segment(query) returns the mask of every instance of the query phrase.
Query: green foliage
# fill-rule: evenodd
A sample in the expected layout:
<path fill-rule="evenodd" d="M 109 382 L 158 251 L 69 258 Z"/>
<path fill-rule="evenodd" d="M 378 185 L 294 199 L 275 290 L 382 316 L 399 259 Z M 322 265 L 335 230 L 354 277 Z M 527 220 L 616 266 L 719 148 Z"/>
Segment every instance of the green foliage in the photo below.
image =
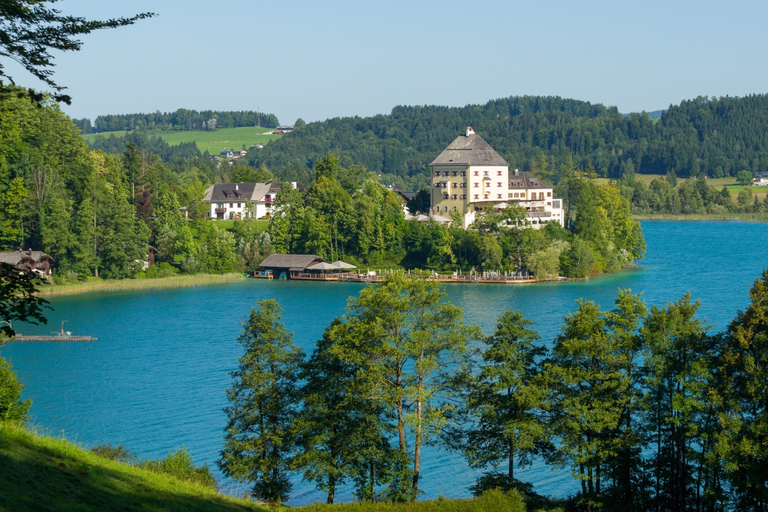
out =
<path fill-rule="evenodd" d="M 468 343 L 479 335 L 477 327 L 465 324 L 459 308 L 441 301 L 444 296 L 437 282 L 411 278 L 398 273 L 389 275 L 383 283 L 363 289 L 358 297 L 351 300 L 344 323 L 337 328 L 338 338 L 331 349 L 332 355 L 356 368 L 360 386 L 364 395 L 382 405 L 395 419 L 394 426 L 398 449 L 404 462 L 410 455 L 408 447 L 412 447 L 412 470 L 407 472 L 403 469 L 390 485 L 389 494 L 394 500 L 417 499 L 421 465 L 421 448 L 445 426 L 454 408 L 450 399 L 457 394 L 457 374 L 466 371 Z"/>
<path fill-rule="evenodd" d="M 174 112 L 162 113 L 158 112 L 145 114 L 100 115 L 95 120 L 94 132 L 104 132 L 128 130 L 190 131 L 195 130 L 206 130 L 211 131 L 223 128 L 246 127 L 252 127 L 257 126 L 273 128 L 279 125 L 276 115 L 252 111 L 198 111 L 186 109 L 179 109 Z"/>
<path fill-rule="evenodd" d="M 507 493 L 491 490 L 480 496 L 470 500 L 458 499 L 448 499 L 440 498 L 436 500 L 405 503 L 362 503 L 331 505 L 314 504 L 303 508 L 308 511 L 315 512 L 335 511 L 346 512 L 430 512 L 434 511 L 447 512 L 484 512 L 488 511 L 499 512 L 525 512 L 527 509 L 521 495 L 515 491 Z"/>
<path fill-rule="evenodd" d="M 497 468 L 506 462 L 507 474 L 500 474 L 493 471 L 485 473 L 471 490 L 477 495 L 488 489 L 498 488 L 507 491 L 524 486 L 514 477 L 514 468 L 531 466 L 533 456 L 539 453 L 547 438 L 544 421 L 542 416 L 547 390 L 538 377 L 540 370 L 540 358 L 546 354 L 546 349 L 536 345 L 541 336 L 531 329 L 532 322 L 524 318 L 521 313 L 509 310 L 499 317 L 494 334 L 485 339 L 486 348 L 484 352 L 480 372 L 475 379 L 470 380 L 466 408 L 473 420 L 470 427 L 463 433 L 460 446 L 472 468 Z"/>
<path fill-rule="evenodd" d="M 736 175 L 736 179 L 738 184 L 744 186 L 749 185 L 752 181 L 754 175 L 751 171 L 747 170 L 740 170 Z"/>
<path fill-rule="evenodd" d="M 215 490 L 218 490 L 218 485 L 209 467 L 205 464 L 202 466 L 195 466 L 193 458 L 186 449 L 187 448 L 183 447 L 170 453 L 162 459 L 154 460 L 149 459 L 141 462 L 139 467 L 158 473 L 169 475 L 183 481 L 192 483 Z"/>
<path fill-rule="evenodd" d="M 107 444 L 94 446 L 91 450 L 95 454 L 105 458 L 111 460 L 127 464 L 135 464 L 138 460 L 136 455 L 132 453 L 129 449 L 122 445 L 115 446 L 110 443 Z"/>
<path fill-rule="evenodd" d="M 289 457 L 295 447 L 295 437 L 291 430 L 298 406 L 297 382 L 302 358 L 301 350 L 292 343 L 292 334 L 287 333 L 280 320 L 282 311 L 273 299 L 257 302 L 258 309 L 253 309 L 238 340 L 246 351 L 239 359 L 238 369 L 232 372 L 233 386 L 226 391 L 230 405 L 225 410 L 228 417 L 224 446 L 218 464 L 224 473 L 237 481 L 253 482 L 251 494 L 254 498 L 274 503 L 287 501 L 292 485 L 288 477 Z"/>
<path fill-rule="evenodd" d="M 5 263 L 0 263 L 0 333 L 8 337 L 12 337 L 16 334 L 12 327 L 12 322 L 20 321 L 37 325 L 41 323 L 48 323 L 42 311 L 48 307 L 48 301 L 36 295 L 39 280 L 34 273 L 23 271 Z"/>
<path fill-rule="evenodd" d="M 21 394 L 24 387 L 12 369 L 11 365 L 5 359 L 0 357 L 0 426 L 3 423 L 20 423 L 25 421 L 28 416 L 28 411 L 31 404 L 31 400 L 21 400 Z"/>
<path fill-rule="evenodd" d="M 71 99 L 68 95 L 60 94 L 64 88 L 52 80 L 53 55 L 49 51 L 78 51 L 83 43 L 75 37 L 105 28 L 113 28 L 130 25 L 141 19 L 152 17 L 153 13 L 144 13 L 128 18 L 119 18 L 102 21 L 88 20 L 82 17 L 61 15 L 61 11 L 45 5 L 54 3 L 55 0 L 7 0 L 3 3 L 1 12 L 3 23 L 0 32 L 0 55 L 18 63 L 27 71 L 56 91 L 55 99 L 69 104 Z M 16 84 L 3 65 L 0 65 L 0 77 L 7 78 L 11 84 Z M 30 97 L 38 101 L 42 101 L 42 96 L 30 91 Z M 7 94 L 9 88 L 3 86 L 0 92 Z"/>

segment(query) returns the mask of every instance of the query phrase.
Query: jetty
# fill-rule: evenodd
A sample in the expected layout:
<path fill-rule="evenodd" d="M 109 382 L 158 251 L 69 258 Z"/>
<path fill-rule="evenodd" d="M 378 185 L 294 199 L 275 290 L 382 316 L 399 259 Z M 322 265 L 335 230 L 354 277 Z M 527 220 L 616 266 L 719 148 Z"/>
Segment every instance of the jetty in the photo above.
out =
<path fill-rule="evenodd" d="M 50 341 L 57 342 L 88 342 L 97 341 L 97 338 L 89 336 L 61 335 L 56 334 L 52 335 L 27 335 L 17 334 L 12 340 L 22 342 L 46 342 Z"/>
<path fill-rule="evenodd" d="M 478 272 L 467 274 L 454 273 L 450 274 L 441 274 L 437 273 L 427 274 L 411 274 L 413 277 L 443 283 L 489 284 L 529 284 L 539 282 L 532 275 L 525 273 L 510 273 Z M 323 273 L 317 272 L 306 272 L 294 270 L 290 270 L 274 277 L 269 271 L 258 271 L 253 273 L 251 277 L 265 279 L 284 279 L 306 281 L 376 283 L 385 281 L 387 274 L 374 271 L 370 271 L 366 273 L 348 272 Z M 562 277 L 556 280 L 563 280 Z"/>
<path fill-rule="evenodd" d="M 23 342 L 47 342 L 51 341 L 56 342 L 88 342 L 97 341 L 97 338 L 88 336 L 73 335 L 71 331 L 64 331 L 64 325 L 67 321 L 66 320 L 61 322 L 61 331 L 51 333 L 48 335 L 28 335 L 16 334 L 13 338 L 13 340 Z"/>
<path fill-rule="evenodd" d="M 309 281 L 377 283 L 385 280 L 387 274 L 395 272 L 404 272 L 400 270 L 392 270 L 378 271 L 369 269 L 363 272 L 351 264 L 340 261 L 329 263 L 317 255 L 283 254 L 272 254 L 259 265 L 260 269 L 251 273 L 251 277 L 259 279 L 294 280 Z M 490 271 L 478 272 L 473 270 L 469 273 L 455 272 L 451 274 L 440 274 L 436 272 L 417 272 L 408 274 L 419 279 L 432 280 L 442 283 L 497 284 L 527 284 L 540 282 L 532 275 L 526 272 L 496 272 Z M 565 280 L 557 276 L 556 281 Z"/>

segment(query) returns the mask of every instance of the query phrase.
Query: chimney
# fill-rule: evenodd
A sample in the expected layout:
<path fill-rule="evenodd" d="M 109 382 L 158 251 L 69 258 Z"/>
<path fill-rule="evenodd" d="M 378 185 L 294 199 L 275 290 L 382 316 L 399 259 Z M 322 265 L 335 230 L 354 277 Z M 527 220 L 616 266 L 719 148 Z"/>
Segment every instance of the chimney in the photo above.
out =
<path fill-rule="evenodd" d="M 466 129 L 466 135 L 467 137 L 471 135 L 475 134 L 475 133 L 471 126 L 467 126 Z"/>
<path fill-rule="evenodd" d="M 519 174 L 519 170 L 516 168 L 514 171 L 515 176 L 518 176 Z"/>
<path fill-rule="evenodd" d="M 235 187 L 234 187 L 236 191 L 239 189 L 238 186 L 238 184 L 235 184 Z"/>

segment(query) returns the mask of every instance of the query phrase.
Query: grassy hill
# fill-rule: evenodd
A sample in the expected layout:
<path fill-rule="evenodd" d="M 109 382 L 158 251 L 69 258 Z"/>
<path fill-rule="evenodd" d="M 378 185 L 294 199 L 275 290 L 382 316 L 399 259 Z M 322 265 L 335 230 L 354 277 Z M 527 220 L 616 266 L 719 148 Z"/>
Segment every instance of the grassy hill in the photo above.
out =
<path fill-rule="evenodd" d="M 198 485 L 180 481 L 175 478 L 106 459 L 63 440 L 34 435 L 21 428 L 0 424 L 0 480 L 2 487 L 0 494 L 0 510 L 18 512 L 43 510 L 56 512 L 116 510 L 127 511 L 264 511 L 268 509 L 246 500 L 222 496 L 215 491 Z"/>
<path fill-rule="evenodd" d="M 286 507 L 267 507 L 248 500 L 224 496 L 206 487 L 179 480 L 173 477 L 106 459 L 65 440 L 36 435 L 24 429 L 0 422 L 0 512 L 48 511 L 53 512 L 103 511 L 107 510 L 172 512 L 243 511 L 277 512 L 297 509 Z M 464 512 L 496 511 L 501 512 L 525 512 L 526 507 L 519 495 L 493 492 L 476 499 L 458 500 L 439 500 L 400 504 L 376 503 L 333 505 L 312 505 L 298 509 L 322 512 L 344 511 L 355 512 L 429 512 L 433 511 Z"/>
<path fill-rule="evenodd" d="M 271 130 L 267 128 L 243 127 L 237 128 L 225 128 L 214 131 L 150 131 L 146 132 L 150 137 L 158 136 L 171 145 L 176 145 L 186 142 L 195 142 L 201 153 L 207 151 L 211 154 L 217 154 L 223 149 L 232 149 L 247 148 L 253 144 L 265 144 L 271 140 L 280 139 L 281 135 L 265 134 Z M 112 134 L 120 138 L 129 132 L 121 131 L 105 132 L 94 134 L 82 135 L 85 140 L 90 144 L 97 136 L 108 137 Z"/>

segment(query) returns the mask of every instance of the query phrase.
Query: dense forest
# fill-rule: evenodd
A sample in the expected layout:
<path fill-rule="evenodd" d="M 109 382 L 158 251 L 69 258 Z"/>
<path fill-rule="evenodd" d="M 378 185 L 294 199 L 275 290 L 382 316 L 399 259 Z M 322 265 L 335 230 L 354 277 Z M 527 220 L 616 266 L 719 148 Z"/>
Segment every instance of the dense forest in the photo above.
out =
<path fill-rule="evenodd" d="M 144 114 L 101 115 L 96 118 L 93 125 L 88 118 L 78 119 L 73 119 L 74 124 L 78 127 L 83 134 L 113 131 L 147 130 L 176 131 L 207 130 L 213 131 L 219 128 L 230 128 L 252 126 L 257 126 L 273 128 L 279 125 L 277 117 L 273 114 L 251 111 L 198 111 L 186 109 L 179 109 L 174 112 L 163 113 L 159 112 Z"/>
<path fill-rule="evenodd" d="M 248 156 L 252 165 L 299 174 L 299 170 L 313 167 L 315 160 L 332 151 L 339 155 L 344 165 L 360 165 L 377 174 L 386 183 L 393 182 L 408 190 L 417 190 L 428 183 L 427 165 L 469 124 L 515 168 L 527 171 L 544 170 L 555 176 L 566 160 L 571 157 L 578 167 L 594 169 L 598 176 L 618 179 L 629 173 L 662 174 L 673 172 L 680 177 L 706 175 L 712 178 L 736 175 L 740 170 L 768 171 L 768 95 L 752 95 L 744 97 L 698 98 L 670 106 L 657 120 L 643 114 L 621 115 L 616 108 L 556 97 L 511 97 L 459 108 L 434 106 L 398 106 L 388 115 L 331 119 L 307 124 Z"/>
<path fill-rule="evenodd" d="M 766 429 L 768 419 L 767 356 L 768 271 L 764 271 L 750 290 L 750 302 L 722 333 L 709 333 L 706 321 L 698 316 L 699 303 L 687 295 L 665 305 L 646 305 L 641 295 L 622 289 L 607 310 L 592 301 L 580 300 L 576 311 L 567 315 L 549 350 L 531 321 L 513 309 L 500 315 L 494 331 L 486 334 L 463 319 L 462 309 L 441 300 L 445 295 L 437 282 L 392 273 L 383 284 L 367 287 L 349 301 L 346 314 L 330 323 L 309 356 L 296 346 L 280 320 L 281 310 L 275 300 L 264 300 L 253 309 L 239 339 L 245 349 L 228 392 L 228 422 L 219 464 L 227 476 L 251 483 L 253 497 L 272 502 L 286 501 L 291 491 L 290 473 L 299 474 L 326 494 L 330 504 L 341 485 L 351 485 L 357 501 L 409 501 L 419 497 L 421 476 L 430 466 L 420 450 L 429 443 L 462 453 L 471 467 L 482 472 L 471 489 L 476 496 L 490 489 L 522 492 L 530 510 L 647 512 L 764 511 L 768 507 Z M 561 501 L 540 496 L 535 486 L 517 479 L 516 469 L 530 467 L 536 461 L 570 472 L 576 482 L 576 493 Z"/>

